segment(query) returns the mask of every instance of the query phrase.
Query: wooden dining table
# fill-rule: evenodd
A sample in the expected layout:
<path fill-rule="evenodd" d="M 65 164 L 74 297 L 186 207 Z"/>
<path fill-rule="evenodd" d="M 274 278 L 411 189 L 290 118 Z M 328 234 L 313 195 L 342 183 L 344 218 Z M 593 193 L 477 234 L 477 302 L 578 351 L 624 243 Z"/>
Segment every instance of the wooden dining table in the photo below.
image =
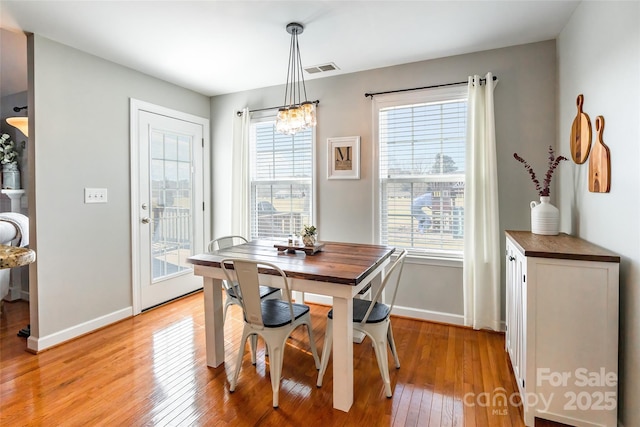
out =
<path fill-rule="evenodd" d="M 329 296 L 333 301 L 333 407 L 346 412 L 352 407 L 354 396 L 353 365 L 353 298 L 371 283 L 373 291 L 380 285 L 385 269 L 395 248 L 387 246 L 336 242 L 323 242 L 322 250 L 309 256 L 302 251 L 279 251 L 274 245 L 282 245 L 282 241 L 256 240 L 247 243 L 216 251 L 188 257 L 188 262 L 194 264 L 194 274 L 203 277 L 205 314 L 206 356 L 208 367 L 219 367 L 225 360 L 224 342 L 222 281 L 225 277 L 221 267 L 221 261 L 226 258 L 237 258 L 268 262 L 274 264 L 283 270 L 288 278 L 291 290 Z M 270 271 L 262 269 L 260 273 L 260 284 L 281 287 L 282 281 Z"/>

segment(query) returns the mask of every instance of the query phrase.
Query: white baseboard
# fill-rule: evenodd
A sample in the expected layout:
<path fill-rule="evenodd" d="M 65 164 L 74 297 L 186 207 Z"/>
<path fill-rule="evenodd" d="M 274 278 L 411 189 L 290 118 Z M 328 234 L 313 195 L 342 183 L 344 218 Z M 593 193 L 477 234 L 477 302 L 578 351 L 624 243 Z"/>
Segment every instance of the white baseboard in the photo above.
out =
<path fill-rule="evenodd" d="M 17 286 L 13 286 L 9 288 L 9 292 L 7 296 L 5 298 L 6 301 L 11 301 L 22 300 L 29 301 L 29 292 L 27 291 L 23 291 L 20 285 Z"/>
<path fill-rule="evenodd" d="M 20 285 L 17 286 L 11 286 L 10 285 L 8 294 L 5 296 L 5 300 L 8 301 L 15 301 L 21 299 L 21 295 L 22 291 Z"/>
<path fill-rule="evenodd" d="M 70 340 L 116 322 L 133 316 L 133 306 L 122 309 L 72 327 L 43 337 L 38 337 L 30 336 L 27 340 L 27 345 L 28 349 L 33 351 L 38 352 Z"/>
<path fill-rule="evenodd" d="M 410 307 L 396 306 L 393 309 L 392 314 L 394 315 L 428 321 L 464 326 L 464 315 L 420 309 Z"/>
<path fill-rule="evenodd" d="M 305 302 L 307 302 L 319 304 L 328 306 L 332 306 L 333 305 L 333 301 L 332 297 L 321 295 L 306 293 L 305 294 L 304 298 Z"/>
<path fill-rule="evenodd" d="M 403 307 L 397 306 L 393 309 L 392 314 L 404 317 L 449 324 L 464 326 L 464 315 L 426 310 L 408 307 Z M 500 328 L 498 332 L 506 332 L 506 325 L 505 321 L 500 321 Z"/>

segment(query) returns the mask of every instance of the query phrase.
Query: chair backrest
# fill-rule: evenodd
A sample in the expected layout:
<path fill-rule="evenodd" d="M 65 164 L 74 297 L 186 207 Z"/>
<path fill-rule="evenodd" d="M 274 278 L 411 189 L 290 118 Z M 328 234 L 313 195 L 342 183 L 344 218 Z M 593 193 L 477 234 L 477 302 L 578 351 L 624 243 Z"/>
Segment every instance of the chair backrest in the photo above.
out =
<path fill-rule="evenodd" d="M 224 249 L 240 244 L 249 242 L 243 236 L 235 235 L 226 236 L 220 237 L 210 241 L 208 245 L 208 252 L 212 252 L 216 250 Z"/>
<path fill-rule="evenodd" d="M 291 301 L 289 284 L 286 275 L 280 268 L 273 264 L 269 263 L 243 259 L 233 258 L 229 258 L 221 261 L 222 270 L 230 283 L 236 281 L 240 289 L 237 295 L 243 310 L 245 321 L 253 325 L 263 327 L 260 293 L 259 288 L 259 269 L 266 267 L 276 271 L 281 278 L 283 283 L 282 289 L 286 297 L 284 301 L 288 303 L 292 323 L 295 320 Z M 230 265 L 235 271 L 235 281 L 230 270 Z"/>
<path fill-rule="evenodd" d="M 371 303 L 361 323 L 366 323 L 375 304 L 378 300 L 380 296 L 389 283 L 392 283 L 393 289 L 390 303 L 389 305 L 391 310 L 394 306 L 405 259 L 408 252 L 405 248 L 399 255 L 390 268 L 386 271 L 385 276 L 381 284 L 376 293 L 372 297 Z"/>

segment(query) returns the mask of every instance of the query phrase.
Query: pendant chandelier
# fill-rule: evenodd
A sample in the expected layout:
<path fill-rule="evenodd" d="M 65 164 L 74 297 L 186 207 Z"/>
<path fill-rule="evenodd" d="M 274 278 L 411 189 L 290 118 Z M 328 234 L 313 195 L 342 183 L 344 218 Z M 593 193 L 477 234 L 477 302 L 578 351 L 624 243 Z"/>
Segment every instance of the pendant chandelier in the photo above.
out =
<path fill-rule="evenodd" d="M 286 83 L 285 90 L 284 104 L 278 111 L 276 122 L 276 131 L 280 133 L 291 135 L 295 134 L 300 131 L 316 125 L 316 117 L 315 104 L 307 100 L 306 89 L 305 85 L 298 41 L 298 35 L 302 33 L 304 28 L 301 24 L 295 23 L 291 23 L 286 26 L 286 31 L 291 35 L 291 39 Z"/>

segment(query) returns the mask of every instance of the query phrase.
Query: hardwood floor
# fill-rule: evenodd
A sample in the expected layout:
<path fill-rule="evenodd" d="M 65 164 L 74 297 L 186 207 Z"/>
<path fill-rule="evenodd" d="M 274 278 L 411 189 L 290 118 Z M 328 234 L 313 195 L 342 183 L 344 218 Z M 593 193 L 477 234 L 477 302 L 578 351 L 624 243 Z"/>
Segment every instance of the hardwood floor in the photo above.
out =
<path fill-rule="evenodd" d="M 116 426 L 168 425 L 223 426 L 523 426 L 520 406 L 487 406 L 480 397 L 504 393 L 507 397 L 515 393 L 515 384 L 504 349 L 504 335 L 400 318 L 393 318 L 394 334 L 402 367 L 396 371 L 391 360 L 389 365 L 394 396 L 386 399 L 372 346 L 367 342 L 354 345 L 355 399 L 349 414 L 332 409 L 333 369 L 329 364 L 322 389 L 315 386 L 317 373 L 308 348 L 306 333 L 300 328 L 292 335 L 284 357 L 279 409 L 273 410 L 268 364 L 263 346 L 259 344 L 257 366 L 252 366 L 246 352 L 236 391 L 230 394 L 228 386 L 234 367 L 242 326 L 239 307 L 232 306 L 225 327 L 226 363 L 217 369 L 207 368 L 205 360 L 203 294 L 198 293 L 35 355 L 26 352 L 25 340 L 15 334 L 28 323 L 28 304 L 24 302 L 6 303 L 0 319 L 0 426 L 87 426 L 99 425 Z M 311 304 L 316 346 L 321 350 L 328 308 Z M 555 423 L 537 420 L 536 427 L 560 426 Z"/>

